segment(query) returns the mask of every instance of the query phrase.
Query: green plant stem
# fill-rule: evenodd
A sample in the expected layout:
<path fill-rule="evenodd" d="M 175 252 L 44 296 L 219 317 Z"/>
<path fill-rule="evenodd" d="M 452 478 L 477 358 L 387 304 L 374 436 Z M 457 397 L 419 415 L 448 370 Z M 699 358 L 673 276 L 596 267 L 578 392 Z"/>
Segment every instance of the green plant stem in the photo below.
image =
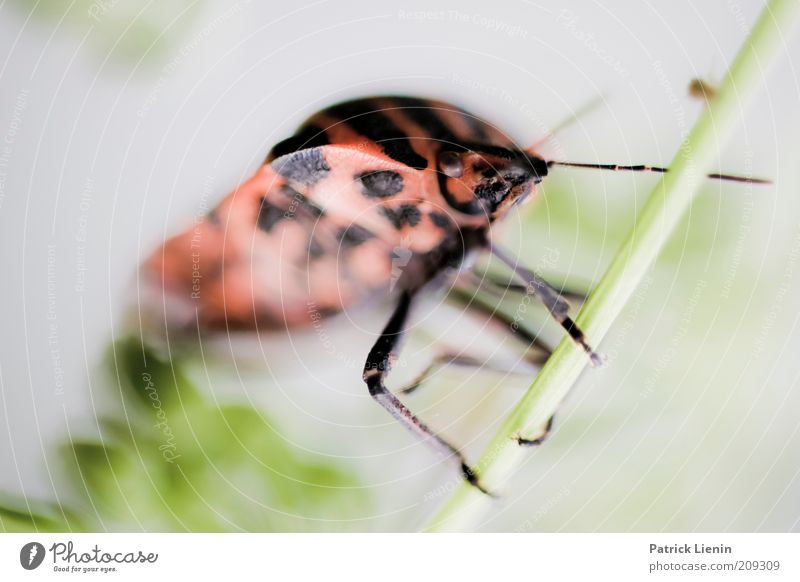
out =
<path fill-rule="evenodd" d="M 787 37 L 800 17 L 800 0 L 770 0 L 736 57 L 717 94 L 696 123 L 670 166 L 670 170 L 657 184 L 623 245 L 576 320 L 595 345 L 603 338 L 634 292 L 693 199 L 717 153 L 730 135 L 741 115 L 743 108 L 763 82 L 766 67 L 785 49 Z M 588 362 L 586 354 L 566 338 L 560 344 L 515 409 L 504 422 L 476 465 L 482 484 L 491 491 L 502 492 L 502 486 L 529 451 L 517 445 L 516 436 L 535 434 L 553 413 Z M 467 531 L 475 528 L 495 501 L 464 482 L 444 504 L 426 527 L 426 531 Z"/>

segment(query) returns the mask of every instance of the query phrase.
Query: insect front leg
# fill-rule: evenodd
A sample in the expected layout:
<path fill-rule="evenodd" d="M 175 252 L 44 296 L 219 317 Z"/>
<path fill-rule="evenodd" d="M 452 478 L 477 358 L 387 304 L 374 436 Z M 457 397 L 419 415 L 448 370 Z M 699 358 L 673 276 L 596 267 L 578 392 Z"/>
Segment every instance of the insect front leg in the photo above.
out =
<path fill-rule="evenodd" d="M 520 436 L 517 436 L 517 441 L 519 445 L 529 447 L 541 445 L 551 434 L 553 430 L 555 415 L 552 415 L 548 420 L 539 436 L 531 439 Z"/>
<path fill-rule="evenodd" d="M 553 288 L 533 271 L 521 265 L 515 260 L 510 257 L 501 249 L 490 243 L 489 248 L 490 252 L 509 267 L 515 274 L 526 282 L 528 286 L 526 292 L 530 292 L 539 299 L 548 310 L 553 318 L 558 321 L 571 338 L 588 354 L 593 365 L 602 365 L 602 358 L 591 347 L 586 340 L 583 332 L 575 323 L 568 314 L 570 306 L 568 302 L 562 298 L 558 291 Z"/>
<path fill-rule="evenodd" d="M 463 475 L 468 482 L 484 493 L 492 495 L 482 487 L 474 470 L 468 465 L 464 456 L 459 450 L 437 435 L 420 420 L 393 394 L 387 390 L 384 381 L 390 367 L 390 360 L 395 352 L 396 347 L 406 330 L 406 323 L 413 296 L 411 292 L 405 291 L 401 296 L 398 304 L 380 336 L 371 349 L 367 358 L 362 376 L 372 397 L 406 428 L 447 457 L 454 456 L 460 464 Z"/>

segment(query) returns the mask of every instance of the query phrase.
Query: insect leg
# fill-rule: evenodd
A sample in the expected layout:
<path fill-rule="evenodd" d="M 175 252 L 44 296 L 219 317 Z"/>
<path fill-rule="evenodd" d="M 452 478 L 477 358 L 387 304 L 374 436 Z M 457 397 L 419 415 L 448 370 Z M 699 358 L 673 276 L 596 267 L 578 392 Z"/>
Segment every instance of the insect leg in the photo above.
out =
<path fill-rule="evenodd" d="M 449 365 L 453 365 L 475 367 L 481 367 L 485 363 L 473 357 L 465 356 L 454 352 L 446 351 L 435 356 L 431 363 L 408 384 L 403 388 L 398 391 L 402 394 L 410 394 L 418 389 L 432 374 L 435 370 Z"/>
<path fill-rule="evenodd" d="M 492 326 L 498 330 L 505 330 L 518 340 L 518 344 L 523 350 L 521 357 L 534 371 L 543 365 L 552 352 L 551 348 L 522 326 L 516 325 L 513 319 L 497 309 L 491 303 L 485 304 L 468 291 L 455 286 L 451 291 L 450 299 L 462 306 L 465 314 L 478 318 L 488 326 Z M 451 365 L 475 368 L 480 368 L 502 373 L 517 373 L 509 367 L 451 350 L 445 350 L 434 357 L 429 365 L 399 392 L 403 394 L 410 394 L 420 387 L 436 370 Z"/>
<path fill-rule="evenodd" d="M 484 362 L 474 358 L 450 352 L 445 352 L 436 357 L 413 381 L 399 392 L 403 394 L 410 394 L 418 389 L 436 369 L 449 365 L 467 366 L 512 374 L 516 372 L 510 369 Z M 549 437 L 553 429 L 555 415 L 551 415 L 543 429 L 541 434 L 535 438 L 516 437 L 517 443 L 522 446 L 529 447 L 540 445 Z M 533 351 L 524 358 L 531 363 L 541 367 L 551 352 Z"/>
<path fill-rule="evenodd" d="M 527 348 L 522 357 L 526 362 L 536 367 L 541 367 L 552 353 L 552 347 L 542 341 L 532 332 L 524 326 L 513 324 L 518 323 L 503 312 L 497 309 L 495 305 L 475 295 L 475 288 L 482 282 L 486 281 L 500 289 L 521 293 L 528 292 L 528 287 L 510 283 L 506 280 L 502 281 L 494 278 L 490 275 L 479 277 L 473 274 L 468 280 L 472 281 L 471 285 L 465 287 L 457 285 L 451 291 L 451 296 L 466 309 L 468 313 L 477 312 L 488 318 L 490 322 L 495 323 L 508 330 Z M 550 435 L 554 427 L 555 413 L 546 422 L 540 434 L 534 438 L 528 438 L 517 434 L 516 441 L 520 446 L 531 447 L 541 445 Z M 587 295 L 583 292 L 576 290 L 566 292 L 562 290 L 562 294 L 567 294 L 579 301 L 584 301 Z M 509 373 L 514 372 L 506 368 L 502 370 Z M 492 365 L 492 369 L 498 370 L 499 367 Z M 428 369 L 432 368 L 435 364 L 431 364 Z"/>
<path fill-rule="evenodd" d="M 380 404 L 399 422 L 417 436 L 427 442 L 446 457 L 454 456 L 460 464 L 462 473 L 468 482 L 486 494 L 491 494 L 479 484 L 477 474 L 469 465 L 461 452 L 437 435 L 420 420 L 393 394 L 386 389 L 384 381 L 390 367 L 390 361 L 397 345 L 404 333 L 408 314 L 413 297 L 412 292 L 404 291 L 396 308 L 378 339 L 370 351 L 366 361 L 363 373 L 363 379 L 367 385 L 370 395 Z"/>
<path fill-rule="evenodd" d="M 497 295 L 502 291 L 507 291 L 524 294 L 529 290 L 528 286 L 521 284 L 511 282 L 506 279 L 497 277 L 491 274 L 483 274 L 479 276 L 473 274 L 473 278 L 478 284 L 485 283 L 489 284 L 488 290 Z M 565 286 L 555 290 L 562 298 L 579 303 L 584 303 L 589 293 L 575 288 Z"/>
<path fill-rule="evenodd" d="M 521 436 L 516 437 L 518 444 L 522 446 L 529 447 L 541 445 L 550 435 L 552 432 L 554 423 L 555 415 L 552 415 L 548 420 L 542 432 L 538 437 L 531 439 L 525 438 Z"/>
<path fill-rule="evenodd" d="M 490 243 L 489 248 L 491 253 L 508 266 L 519 277 L 527 283 L 527 291 L 537 297 L 577 344 L 582 347 L 589 357 L 593 365 L 598 365 L 602 364 L 602 359 L 588 344 L 582 331 L 575 324 L 568 314 L 569 308 L 569 303 L 561 297 L 559 293 L 533 271 L 521 265 L 496 246 Z"/>

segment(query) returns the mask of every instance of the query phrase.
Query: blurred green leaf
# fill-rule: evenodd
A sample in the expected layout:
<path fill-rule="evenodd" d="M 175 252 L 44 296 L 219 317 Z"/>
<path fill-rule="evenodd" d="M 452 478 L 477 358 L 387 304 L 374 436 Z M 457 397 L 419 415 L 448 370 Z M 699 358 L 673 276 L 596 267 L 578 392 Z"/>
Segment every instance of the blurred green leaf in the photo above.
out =
<path fill-rule="evenodd" d="M 346 519 L 369 500 L 353 477 L 330 463 L 295 449 L 278 434 L 262 411 L 236 404 L 219 406 L 207 403 L 177 361 L 164 359 L 132 337 L 114 344 L 108 361 L 119 377 L 120 411 L 100 420 L 102 440 L 76 439 L 61 446 L 66 472 L 81 498 L 81 514 L 96 516 L 87 529 L 166 531 L 280 531 L 314 529 L 314 519 L 334 520 Z"/>
<path fill-rule="evenodd" d="M 168 2 L 146 4 L 113 0 L 76 0 L 68 4 L 57 0 L 16 0 L 15 4 L 19 11 L 36 19 L 64 24 L 64 31 L 71 31 L 78 37 L 88 36 L 87 46 L 100 60 L 110 56 L 115 60 L 137 63 L 141 60 L 145 62 L 158 62 L 178 42 L 184 38 L 205 5 L 202 0 L 175 0 Z M 169 34 L 164 34 L 166 24 L 169 24 Z"/>
<path fill-rule="evenodd" d="M 7 532 L 53 532 L 83 530 L 85 526 L 82 521 L 76 515 L 54 503 L 46 503 L 33 501 L 26 499 L 9 498 L 4 496 L 0 501 L 0 531 Z"/>

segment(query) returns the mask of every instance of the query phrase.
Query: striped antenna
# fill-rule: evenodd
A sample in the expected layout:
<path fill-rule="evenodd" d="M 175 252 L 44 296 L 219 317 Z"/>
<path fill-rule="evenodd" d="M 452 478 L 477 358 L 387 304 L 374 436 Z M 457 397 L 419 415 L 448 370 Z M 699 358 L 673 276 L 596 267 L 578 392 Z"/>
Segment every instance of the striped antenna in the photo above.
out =
<path fill-rule="evenodd" d="M 605 170 L 614 171 L 648 172 L 657 173 L 665 173 L 670 170 L 668 168 L 645 165 L 629 165 L 585 163 L 554 161 L 547 161 L 547 167 L 556 166 Z M 714 173 L 706 175 L 709 178 L 720 180 L 754 184 L 771 184 L 771 181 L 765 179 Z"/>

